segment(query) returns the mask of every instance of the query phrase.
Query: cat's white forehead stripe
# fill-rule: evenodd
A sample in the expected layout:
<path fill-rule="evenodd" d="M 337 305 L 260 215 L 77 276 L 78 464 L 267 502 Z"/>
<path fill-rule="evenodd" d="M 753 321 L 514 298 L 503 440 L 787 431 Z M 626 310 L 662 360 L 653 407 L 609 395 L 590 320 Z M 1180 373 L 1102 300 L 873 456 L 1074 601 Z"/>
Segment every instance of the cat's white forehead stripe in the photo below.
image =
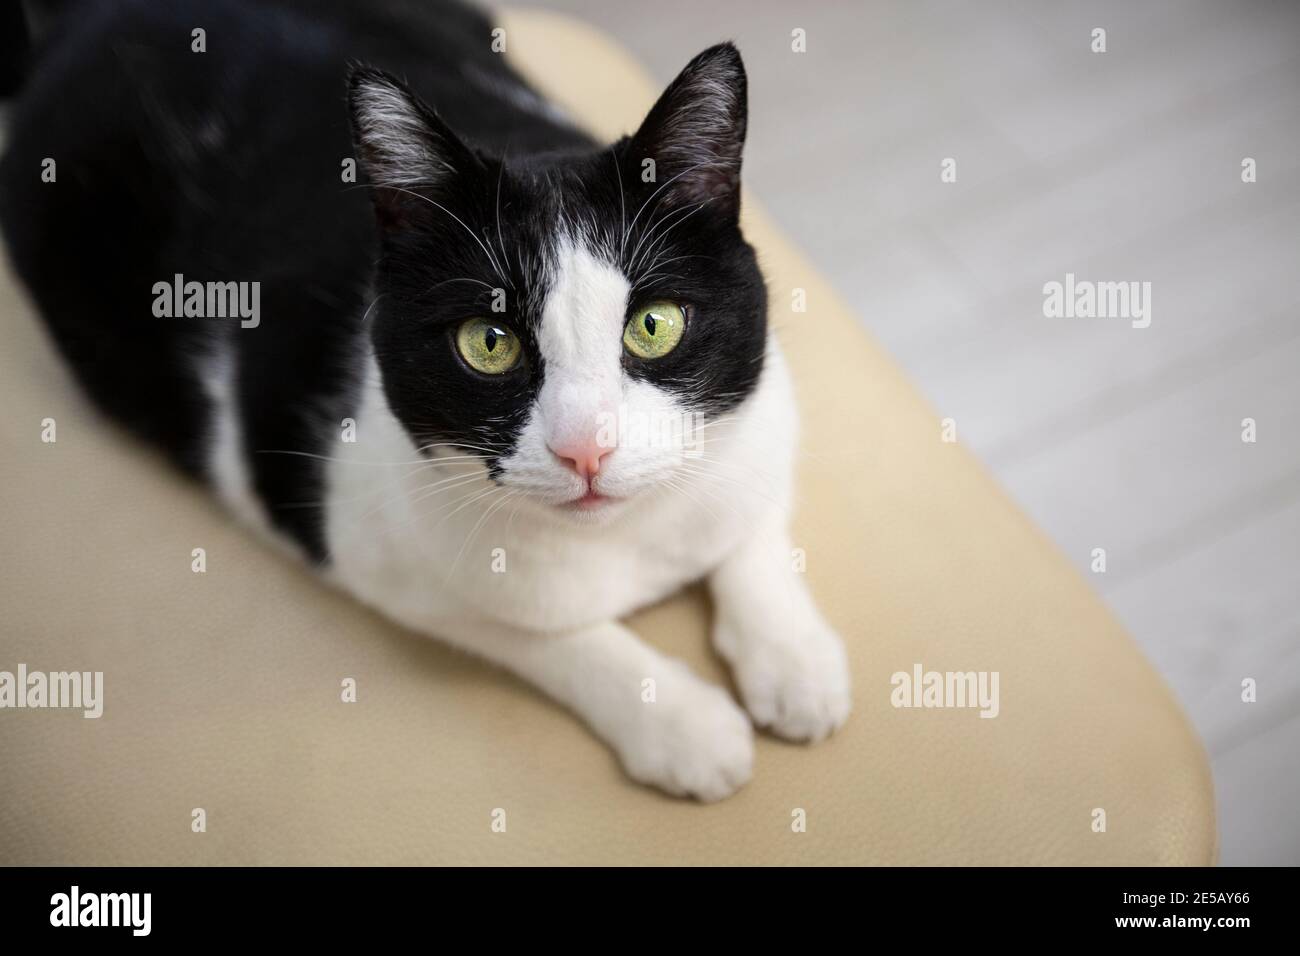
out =
<path fill-rule="evenodd" d="M 579 242 L 567 238 L 557 246 L 551 267 L 552 283 L 543 308 L 537 343 L 549 373 L 589 373 L 598 369 L 617 371 L 620 367 L 622 329 L 630 292 L 630 283 L 620 270 Z"/>

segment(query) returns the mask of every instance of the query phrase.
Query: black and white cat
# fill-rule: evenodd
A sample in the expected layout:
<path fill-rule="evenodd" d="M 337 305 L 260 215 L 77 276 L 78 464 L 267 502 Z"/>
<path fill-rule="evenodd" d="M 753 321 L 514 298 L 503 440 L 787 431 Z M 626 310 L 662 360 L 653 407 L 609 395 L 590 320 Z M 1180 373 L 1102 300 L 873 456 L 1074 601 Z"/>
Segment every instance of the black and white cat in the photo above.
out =
<path fill-rule="evenodd" d="M 767 326 L 765 283 L 739 227 L 739 176 L 746 125 L 746 78 L 739 53 L 727 43 L 703 51 L 668 87 L 635 134 L 601 149 L 531 90 L 492 47 L 491 22 L 466 7 L 420 0 L 357 4 L 264 0 L 95 2 L 66 11 L 42 45 L 15 111 L 0 175 L 0 218 L 11 256 L 65 356 L 96 404 L 213 488 L 235 514 L 312 562 L 326 579 L 405 625 L 497 662 L 571 708 L 615 750 L 632 778 L 709 801 L 730 795 L 752 774 L 752 721 L 792 740 L 820 740 L 841 725 L 851 706 L 843 644 L 809 599 L 787 532 L 797 420 L 787 370 Z M 714 645 L 732 668 L 749 717 L 724 692 L 639 640 L 618 619 L 704 578 L 715 601 Z M 257 290 L 258 321 L 210 317 L 202 292 L 176 316 L 156 305 L 174 283 L 246 283 Z M 365 174 L 356 186 L 345 175 L 353 158 Z"/>

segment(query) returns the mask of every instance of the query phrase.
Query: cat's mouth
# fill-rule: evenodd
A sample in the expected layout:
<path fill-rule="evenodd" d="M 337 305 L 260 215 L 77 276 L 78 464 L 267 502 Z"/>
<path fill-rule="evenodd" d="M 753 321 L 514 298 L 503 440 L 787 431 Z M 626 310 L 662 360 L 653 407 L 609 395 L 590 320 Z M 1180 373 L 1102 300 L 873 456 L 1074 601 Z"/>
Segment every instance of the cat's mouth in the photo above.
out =
<path fill-rule="evenodd" d="M 584 512 L 597 511 L 611 506 L 621 500 L 613 496 L 603 494 L 590 488 L 584 495 L 570 500 L 561 504 L 560 507 L 569 510 Z"/>
<path fill-rule="evenodd" d="M 550 505 L 554 510 L 572 521 L 585 524 L 594 522 L 601 523 L 620 513 L 625 505 L 639 494 L 638 490 L 619 488 L 616 494 L 600 487 L 598 483 L 592 482 L 579 492 L 576 488 L 571 497 Z"/>

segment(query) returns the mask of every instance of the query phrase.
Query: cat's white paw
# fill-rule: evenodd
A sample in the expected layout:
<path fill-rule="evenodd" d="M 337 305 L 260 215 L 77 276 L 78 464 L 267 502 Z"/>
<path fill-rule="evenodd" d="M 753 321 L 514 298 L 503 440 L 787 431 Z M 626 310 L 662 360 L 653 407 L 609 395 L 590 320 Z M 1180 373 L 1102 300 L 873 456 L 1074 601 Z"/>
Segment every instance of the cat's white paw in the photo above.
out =
<path fill-rule="evenodd" d="M 655 701 L 641 703 L 637 718 L 616 746 L 626 771 L 634 779 L 679 796 L 690 796 L 709 803 L 728 797 L 751 779 L 754 753 L 753 728 L 746 714 L 725 691 L 696 677 L 685 665 L 677 665 L 667 678 L 659 681 Z"/>
<path fill-rule="evenodd" d="M 851 709 L 850 674 L 843 644 L 838 635 L 821 621 L 816 621 L 792 633 L 765 635 L 727 633 L 728 623 L 719 622 L 715 641 L 730 661 L 744 702 L 755 723 L 786 739 L 815 742 L 824 739 L 844 724 Z"/>

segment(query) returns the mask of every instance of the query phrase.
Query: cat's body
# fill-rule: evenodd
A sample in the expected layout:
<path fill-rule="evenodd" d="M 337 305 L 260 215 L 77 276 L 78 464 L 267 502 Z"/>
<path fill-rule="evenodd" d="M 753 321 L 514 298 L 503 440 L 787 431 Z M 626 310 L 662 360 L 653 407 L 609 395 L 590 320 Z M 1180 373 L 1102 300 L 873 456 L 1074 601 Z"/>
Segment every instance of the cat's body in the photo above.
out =
<path fill-rule="evenodd" d="M 845 720 L 849 704 L 844 654 L 796 575 L 786 534 L 796 422 L 789 379 L 766 325 L 763 281 L 737 226 L 740 149 L 744 136 L 744 73 L 734 49 L 720 46 L 696 58 L 633 137 L 601 151 L 530 90 L 491 48 L 491 23 L 461 7 L 400 2 L 346 6 L 218 1 L 199 4 L 98 4 L 63 19 L 20 102 L 0 176 L 0 215 L 13 259 L 80 380 L 100 406 L 210 485 L 237 516 L 315 564 L 326 578 L 394 619 L 511 668 L 581 714 L 639 780 L 711 800 L 728 794 L 750 776 L 750 723 L 727 695 L 641 643 L 616 619 L 707 577 L 718 609 L 714 644 L 731 663 L 752 716 L 785 736 L 817 740 Z M 155 288 L 179 275 L 194 282 L 258 282 L 259 319 L 157 317 Z M 369 187 L 350 186 L 341 172 L 356 155 Z M 375 69 L 346 70 L 356 60 L 405 77 L 411 90 Z M 56 159 L 57 181 L 41 182 L 44 158 Z M 194 52 L 193 29 L 204 29 L 205 52 Z"/>

